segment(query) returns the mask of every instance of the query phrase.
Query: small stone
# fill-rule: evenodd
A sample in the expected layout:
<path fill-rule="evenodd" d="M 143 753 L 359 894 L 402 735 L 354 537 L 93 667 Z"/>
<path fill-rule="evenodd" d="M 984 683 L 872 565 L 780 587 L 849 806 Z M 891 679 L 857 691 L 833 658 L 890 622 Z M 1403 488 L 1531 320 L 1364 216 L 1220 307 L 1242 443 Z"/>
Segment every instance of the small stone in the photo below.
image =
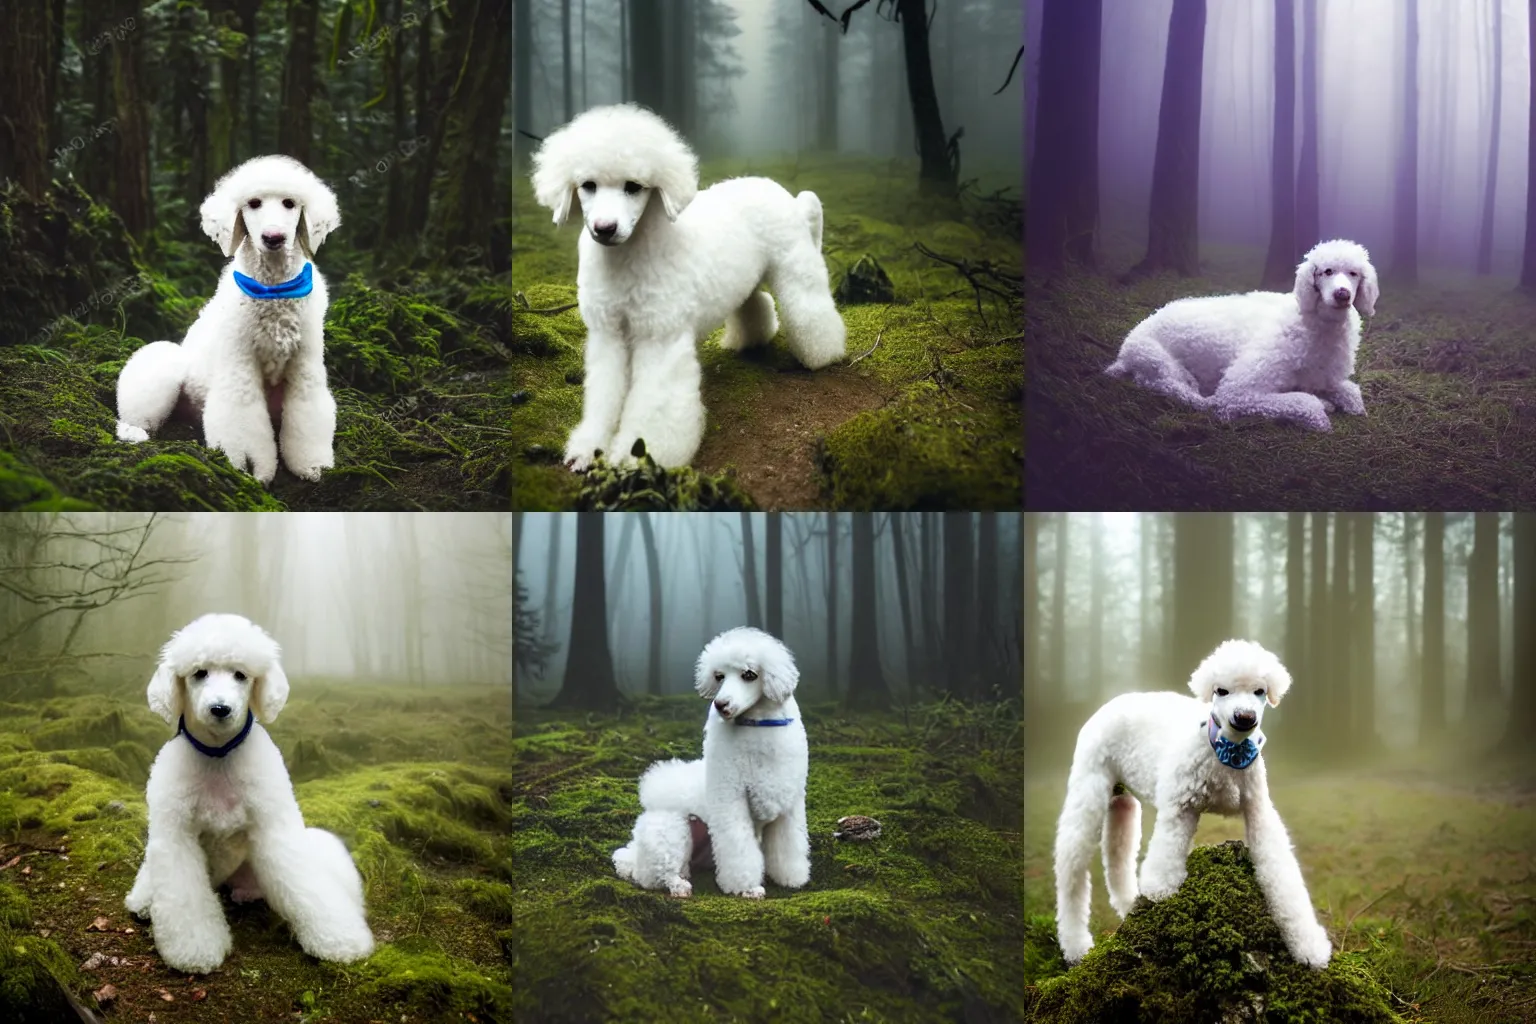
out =
<path fill-rule="evenodd" d="M 525 404 L 531 397 L 531 393 L 526 390 L 519 390 L 512 393 L 509 397 L 509 402 L 514 405 L 518 405 Z"/>
<path fill-rule="evenodd" d="M 102 986 L 100 989 L 94 990 L 92 994 L 99 1006 L 105 1007 L 117 999 L 118 992 L 114 985 L 109 983 Z"/>
<path fill-rule="evenodd" d="M 833 833 L 833 839 L 864 841 L 880 838 L 882 826 L 879 821 L 871 817 L 860 815 L 851 815 L 840 818 L 837 822 L 838 830 Z"/>
<path fill-rule="evenodd" d="M 110 919 L 105 916 L 97 916 L 86 929 L 88 931 L 106 932 L 111 930 L 111 926 Z"/>

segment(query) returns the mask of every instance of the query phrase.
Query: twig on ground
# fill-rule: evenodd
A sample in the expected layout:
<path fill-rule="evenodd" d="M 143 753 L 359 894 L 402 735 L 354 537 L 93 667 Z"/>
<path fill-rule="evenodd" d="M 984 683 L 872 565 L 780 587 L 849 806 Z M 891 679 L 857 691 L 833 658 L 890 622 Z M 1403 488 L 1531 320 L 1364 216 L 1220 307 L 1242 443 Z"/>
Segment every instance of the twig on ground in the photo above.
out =
<path fill-rule="evenodd" d="M 872 347 L 849 361 L 850 366 L 873 353 L 879 346 L 883 333 L 883 327 L 877 334 L 876 341 Z"/>

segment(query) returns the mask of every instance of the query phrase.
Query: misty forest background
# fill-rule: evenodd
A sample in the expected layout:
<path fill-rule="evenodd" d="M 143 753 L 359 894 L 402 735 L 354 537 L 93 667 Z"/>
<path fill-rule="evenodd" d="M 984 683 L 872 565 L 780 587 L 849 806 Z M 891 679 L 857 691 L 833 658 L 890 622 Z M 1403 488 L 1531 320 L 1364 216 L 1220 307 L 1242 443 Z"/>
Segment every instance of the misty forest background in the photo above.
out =
<path fill-rule="evenodd" d="M 542 1019 L 820 1019 L 826 1006 L 891 1019 L 1004 1021 L 1022 1018 L 1019 840 L 1023 792 L 1019 690 L 1021 537 L 1019 513 L 611 515 L 517 514 L 517 552 L 513 852 L 517 1012 Z M 753 624 L 785 639 L 802 674 L 797 693 L 810 743 L 807 811 L 812 847 L 812 881 L 800 891 L 769 886 L 768 898 L 743 916 L 739 898 L 721 895 L 707 866 L 693 871 L 694 896 L 684 901 L 640 889 L 614 876 L 610 853 L 626 842 L 638 811 L 636 777 L 655 759 L 698 757 L 706 704 L 691 687 L 700 647 L 720 630 Z M 883 825 L 881 837 L 865 844 L 832 839 L 838 817 L 871 814 Z"/>
<path fill-rule="evenodd" d="M 65 1005 L 66 992 L 89 1006 L 169 1021 L 202 1020 L 209 1011 L 265 1021 L 299 1013 L 354 1021 L 394 1014 L 495 1013 L 510 998 L 507 942 L 511 621 L 511 533 L 508 515 L 54 515 L 0 514 L 0 838 L 0 970 L 8 977 L 0 1008 L 7 1015 Z M 174 731 L 147 708 L 143 696 L 160 647 L 174 630 L 210 610 L 241 613 L 266 628 L 281 645 L 292 697 L 269 731 L 283 753 L 307 823 L 335 831 L 349 845 L 362 873 L 378 952 L 348 968 L 308 958 L 265 903 L 224 907 L 234 931 L 234 951 L 222 969 L 199 979 L 167 970 L 152 947 L 152 928 L 130 918 L 121 903 L 142 858 L 146 829 L 143 790 L 151 760 Z"/>
<path fill-rule="evenodd" d="M 528 440 L 515 467 L 515 503 L 523 509 L 758 508 L 1018 508 L 1020 496 L 1021 147 L 1021 11 L 1010 0 L 883 0 L 824 5 L 803 0 L 537 0 L 517 5 L 514 58 L 518 162 L 523 169 L 542 137 L 591 106 L 631 101 L 664 115 L 702 156 L 701 184 L 747 174 L 772 177 L 792 192 L 815 190 L 825 213 L 824 251 L 849 333 L 849 363 L 808 374 L 783 349 L 741 358 L 703 345 L 707 434 L 694 466 L 709 478 L 734 465 L 737 488 L 706 500 L 664 483 L 649 503 L 639 483 L 623 488 L 640 503 L 619 504 L 605 475 L 581 480 L 554 459 L 579 416 L 583 325 L 575 307 L 576 225 L 557 230 L 520 173 L 514 200 L 514 374 L 531 398 L 513 413 L 513 431 Z"/>
<path fill-rule="evenodd" d="M 1536 203 L 1530 202 L 1536 138 L 1531 132 L 1533 6 L 1516 0 L 1278 0 L 1262 4 L 1242 0 L 1039 0 L 1028 5 L 1027 191 L 1034 216 L 1029 237 L 1031 369 L 1031 504 L 1039 508 L 1511 508 L 1531 505 L 1532 480 L 1515 469 L 1536 459 L 1536 360 L 1525 343 L 1536 283 Z M 1192 295 L 1291 289 L 1295 265 L 1317 241 L 1343 237 L 1366 245 L 1381 279 L 1381 296 L 1356 360 L 1368 416 L 1335 418 L 1326 437 L 1256 419 L 1228 425 L 1101 373 L 1131 327 L 1168 301 Z"/>
<path fill-rule="evenodd" d="M 1535 894 L 1536 813 L 1528 797 L 1536 771 L 1529 743 L 1536 717 L 1536 526 L 1533 514 L 1325 513 L 1025 514 L 1026 571 L 1025 672 L 1026 759 L 1025 904 L 1033 922 L 1025 957 L 1039 969 L 1054 955 L 1052 845 L 1077 729 L 1106 699 L 1126 691 L 1185 688 L 1190 672 L 1222 639 L 1246 636 L 1280 655 L 1294 677 L 1293 689 L 1265 718 L 1271 792 L 1295 843 L 1315 904 L 1339 951 L 1360 953 L 1359 962 L 1392 991 L 1396 1010 L 1439 1022 L 1516 1020 L 1535 995 L 1526 954 L 1536 935 L 1527 909 Z M 1207 815 L 1196 840 L 1201 845 L 1242 837 L 1242 821 Z M 1095 932 L 1117 925 L 1095 867 Z"/>
<path fill-rule="evenodd" d="M 505 507 L 509 500 L 507 413 L 515 399 L 507 375 L 507 276 L 510 257 L 511 11 L 505 0 L 213 0 L 153 5 L 134 0 L 62 0 L 7 4 L 0 13 L 0 79 L 9 102 L 0 137 L 0 505 L 125 509 L 464 509 Z M 327 369 L 338 401 L 337 466 L 315 486 L 280 472 L 269 491 L 229 466 L 190 425 L 168 428 L 151 443 L 131 446 L 113 440 L 116 377 L 128 355 L 148 340 L 180 339 L 212 291 L 225 260 L 199 227 L 196 209 L 220 175 L 251 157 L 284 153 L 310 166 L 338 195 L 343 223 L 315 256 L 332 292 L 326 328 Z"/>

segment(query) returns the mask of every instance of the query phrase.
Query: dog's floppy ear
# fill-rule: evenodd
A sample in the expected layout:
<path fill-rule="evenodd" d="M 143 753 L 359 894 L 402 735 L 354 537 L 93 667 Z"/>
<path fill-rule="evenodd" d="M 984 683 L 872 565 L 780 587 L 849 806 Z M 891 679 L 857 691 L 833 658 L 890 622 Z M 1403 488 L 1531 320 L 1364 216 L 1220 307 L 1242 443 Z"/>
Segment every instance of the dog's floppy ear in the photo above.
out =
<path fill-rule="evenodd" d="M 274 658 L 267 671 L 257 677 L 253 687 L 251 700 L 252 710 L 258 720 L 264 723 L 270 723 L 277 717 L 285 705 L 289 694 L 289 684 L 281 664 Z"/>
<path fill-rule="evenodd" d="M 568 188 L 562 193 L 561 197 L 555 204 L 553 208 L 553 223 L 557 226 L 562 226 L 568 218 L 575 192 L 575 188 Z"/>
<path fill-rule="evenodd" d="M 696 663 L 695 687 L 699 695 L 707 699 L 711 699 L 719 692 L 721 682 L 715 679 L 713 662 L 709 655 L 711 645 L 707 645 Z"/>
<path fill-rule="evenodd" d="M 175 724 L 183 713 L 183 686 L 182 681 L 173 670 L 168 660 L 163 655 L 148 685 L 147 692 L 147 703 L 151 710 L 158 714 L 169 724 Z"/>
<path fill-rule="evenodd" d="M 243 207 L 235 203 L 232 198 L 221 191 L 216 191 L 205 199 L 200 208 L 201 226 L 206 235 L 218 244 L 225 257 L 231 257 L 248 235 L 243 216 Z"/>
<path fill-rule="evenodd" d="M 764 696 L 770 701 L 781 702 L 789 698 L 797 685 L 799 674 L 791 653 L 780 641 L 764 633 L 768 646 L 767 652 L 762 658 L 761 669 L 764 687 Z"/>
<path fill-rule="evenodd" d="M 1379 295 L 1379 286 L 1376 271 L 1367 257 L 1362 264 L 1362 279 L 1354 300 L 1354 306 L 1362 316 L 1374 316 L 1374 307 Z"/>
<path fill-rule="evenodd" d="M 310 256 L 341 223 L 339 208 L 334 192 L 317 178 L 312 177 L 304 194 L 299 197 L 302 207 L 296 235 L 301 247 Z"/>
<path fill-rule="evenodd" d="M 672 191 L 664 188 L 657 188 L 662 203 L 664 212 L 669 221 L 676 221 L 683 209 L 691 200 L 691 196 L 679 199 L 675 198 Z"/>
<path fill-rule="evenodd" d="M 1319 294 L 1316 287 L 1316 267 L 1311 261 L 1310 252 L 1297 267 L 1294 286 L 1294 295 L 1303 313 L 1316 311 Z"/>
<path fill-rule="evenodd" d="M 1277 707 L 1290 687 L 1292 681 L 1289 671 L 1275 658 L 1273 663 L 1263 677 L 1266 687 L 1265 700 L 1272 707 Z"/>

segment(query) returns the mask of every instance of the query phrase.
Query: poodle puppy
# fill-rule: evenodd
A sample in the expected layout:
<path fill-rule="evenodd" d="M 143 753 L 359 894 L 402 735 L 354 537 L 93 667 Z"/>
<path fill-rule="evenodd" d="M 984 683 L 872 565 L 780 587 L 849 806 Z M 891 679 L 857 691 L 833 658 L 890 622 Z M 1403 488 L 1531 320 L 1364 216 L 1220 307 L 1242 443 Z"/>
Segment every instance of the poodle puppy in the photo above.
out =
<path fill-rule="evenodd" d="M 201 424 L 206 444 L 223 451 L 233 466 L 268 484 L 275 475 L 280 447 L 283 464 L 296 476 L 313 482 L 334 465 L 335 402 L 327 384 L 323 353 L 323 324 L 328 302 L 327 284 L 311 263 L 313 253 L 341 223 L 335 194 L 304 166 L 291 158 L 276 155 L 253 158 L 223 176 L 201 206 L 202 228 L 229 258 L 216 290 L 180 344 L 160 340 L 139 348 L 123 367 L 117 383 L 118 439 L 132 443 L 143 442 L 173 416 Z"/>
<path fill-rule="evenodd" d="M 1336 409 L 1352 415 L 1366 414 L 1360 389 L 1352 379 L 1363 317 L 1373 315 L 1379 292 L 1377 276 L 1364 246 L 1336 239 L 1315 245 L 1297 268 L 1293 293 L 1265 292 L 1175 300 L 1159 309 L 1130 332 L 1106 374 L 1132 378 L 1146 387 L 1201 408 L 1212 409 L 1223 421 L 1251 413 L 1294 422 L 1312 430 L 1331 430 L 1328 413 Z"/>
<path fill-rule="evenodd" d="M 1058 939 L 1067 961 L 1077 963 L 1093 945 L 1089 926 L 1093 845 L 1101 841 L 1106 881 L 1112 906 L 1123 919 L 1140 893 L 1157 902 L 1173 894 L 1186 879 L 1186 863 L 1202 811 L 1244 816 L 1249 852 L 1269 909 L 1293 958 L 1316 969 L 1326 966 L 1332 953 L 1329 937 L 1318 921 L 1285 827 L 1269 797 L 1260 722 L 1266 706 L 1277 706 L 1291 685 L 1290 675 L 1278 659 L 1255 642 L 1229 639 L 1202 662 L 1188 682 L 1194 698 L 1167 692 L 1126 693 L 1109 701 L 1089 718 L 1079 734 L 1055 842 Z M 1137 878 L 1136 858 L 1141 842 L 1141 801 L 1151 801 L 1157 810 L 1153 834 Z"/>
<path fill-rule="evenodd" d="M 822 209 L 817 195 L 806 190 L 793 197 L 774 181 L 756 176 L 726 180 L 699 193 L 697 159 L 684 140 L 660 117 L 634 104 L 591 108 L 548 136 L 534 156 L 533 185 L 538 202 L 551 210 L 557 226 L 567 220 L 575 195 L 586 223 L 579 244 L 578 303 L 587 331 L 583 414 L 566 445 L 565 464 L 582 472 L 600 451 L 617 464 L 631 463 L 634 442 L 643 439 L 651 456 L 664 467 L 687 466 L 700 446 L 705 419 L 696 342 L 724 320 L 723 349 L 738 350 L 767 343 L 777 332 L 782 314 L 789 350 L 807 369 L 819 369 L 845 356 L 845 327 L 831 296 L 822 253 Z M 766 282 L 778 301 L 778 316 L 771 297 L 759 288 Z"/>
<path fill-rule="evenodd" d="M 327 831 L 305 827 L 281 753 L 260 723 L 273 721 L 287 700 L 289 685 L 279 660 L 279 645 L 261 628 L 239 615 L 209 614 L 196 619 L 166 642 L 146 694 L 150 708 L 178 728 L 152 764 L 146 792 L 150 828 L 144 859 L 125 902 L 128 911 L 152 921 L 156 947 L 169 967 L 202 974 L 218 968 L 231 949 L 231 935 L 214 889 L 227 882 L 235 903 L 263 898 L 287 922 L 304 950 L 319 959 L 348 963 L 368 956 L 373 949 L 359 873 L 341 840 Z"/>
<path fill-rule="evenodd" d="M 716 881 L 723 892 L 751 898 L 764 897 L 763 876 L 788 889 L 804 886 L 811 876 L 805 807 L 808 755 L 806 735 L 793 694 L 799 675 L 791 653 L 776 637 L 747 626 L 723 632 L 707 644 L 697 661 L 695 682 L 698 693 L 712 702 L 705 723 L 702 760 L 657 762 L 650 766 L 639 781 L 639 795 L 644 812 L 637 818 L 631 843 L 612 854 L 616 873 L 646 889 L 666 889 L 676 897 L 690 896 L 689 868 L 714 860 Z"/>

